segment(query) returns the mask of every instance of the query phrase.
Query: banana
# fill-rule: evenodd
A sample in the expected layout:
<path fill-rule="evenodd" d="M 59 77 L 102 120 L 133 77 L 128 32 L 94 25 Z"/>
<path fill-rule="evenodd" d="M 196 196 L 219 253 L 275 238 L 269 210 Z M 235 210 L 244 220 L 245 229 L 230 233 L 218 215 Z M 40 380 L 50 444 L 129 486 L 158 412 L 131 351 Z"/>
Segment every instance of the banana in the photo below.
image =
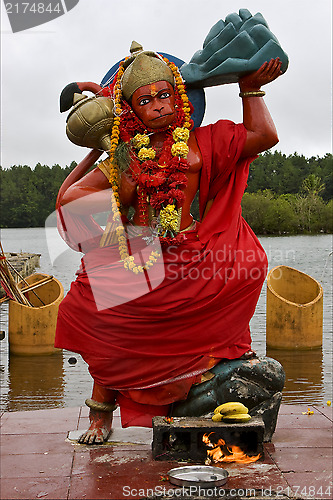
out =
<path fill-rule="evenodd" d="M 250 420 L 251 418 L 251 416 L 247 413 L 238 413 L 236 414 L 232 414 L 224 415 L 222 416 L 222 420 L 226 422 L 246 422 Z"/>
<path fill-rule="evenodd" d="M 219 406 L 214 410 L 214 414 L 218 414 L 219 413 L 224 416 L 224 415 L 237 414 L 244 414 L 248 413 L 248 408 L 241 403 L 237 402 L 229 402 L 223 404 Z"/>
<path fill-rule="evenodd" d="M 212 419 L 214 422 L 218 422 L 222 420 L 223 417 L 222 416 L 219 412 L 218 414 L 214 414 L 212 417 Z"/>

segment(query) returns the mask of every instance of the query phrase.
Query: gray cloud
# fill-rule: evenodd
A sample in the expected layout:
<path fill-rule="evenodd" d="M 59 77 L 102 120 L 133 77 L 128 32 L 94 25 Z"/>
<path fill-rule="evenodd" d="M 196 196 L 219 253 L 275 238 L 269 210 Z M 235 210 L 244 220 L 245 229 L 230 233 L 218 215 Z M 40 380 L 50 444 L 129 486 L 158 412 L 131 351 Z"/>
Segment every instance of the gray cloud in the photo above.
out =
<path fill-rule="evenodd" d="M 331 68 L 330 35 L 331 4 L 329 0 L 314 2 L 310 0 L 280 0 L 274 3 L 263 0 L 247 0 L 246 4 L 228 0 L 167 0 L 160 2 L 153 0 L 129 0 L 125 3 L 108 0 L 80 0 L 77 6 L 66 14 L 44 25 L 19 33 L 12 34 L 7 17 L 2 15 L 2 165 L 27 164 L 33 167 L 38 162 L 50 165 L 57 163 L 64 166 L 73 160 L 80 161 L 88 151 L 69 143 L 65 133 L 66 114 L 59 113 L 59 96 L 63 87 L 73 81 L 100 81 L 111 66 L 127 54 L 132 40 L 137 40 L 146 48 L 163 51 L 189 62 L 195 51 L 199 50 L 209 30 L 218 20 L 242 8 L 248 8 L 252 13 L 261 12 L 289 57 L 290 63 L 286 74 L 265 88 L 266 101 L 278 129 L 280 141 L 276 148 L 286 154 L 297 152 L 306 156 L 321 156 L 331 151 Z M 241 121 L 241 104 L 236 83 L 207 89 L 207 105 L 204 125 L 223 118 Z"/>

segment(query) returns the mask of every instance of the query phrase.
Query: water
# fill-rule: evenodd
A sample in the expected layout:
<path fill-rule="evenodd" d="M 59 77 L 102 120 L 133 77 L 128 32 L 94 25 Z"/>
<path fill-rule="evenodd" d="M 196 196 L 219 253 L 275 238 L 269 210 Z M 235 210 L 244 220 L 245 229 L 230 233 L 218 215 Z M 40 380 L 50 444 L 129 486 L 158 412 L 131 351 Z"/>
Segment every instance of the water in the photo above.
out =
<path fill-rule="evenodd" d="M 282 264 L 299 269 L 321 282 L 324 290 L 324 319 L 323 348 L 310 351 L 268 351 L 267 354 L 281 362 L 286 372 L 286 382 L 283 398 L 284 403 L 325 404 L 332 396 L 332 235 L 305 236 L 261 237 L 260 240 L 268 256 L 269 268 Z M 0 329 L 6 331 L 6 338 L 0 342 L 1 364 L 1 410 L 10 411 L 76 406 L 82 405 L 86 397 L 90 397 L 92 382 L 85 363 L 79 355 L 64 351 L 54 356 L 28 357 L 8 356 L 8 305 L 1 305 Z M 27 229 L 3 229 L 1 237 L 5 252 L 18 252 L 22 251 L 41 254 L 39 271 L 51 274 L 61 281 L 67 293 L 80 261 L 80 254 L 68 249 L 57 258 L 52 265 L 47 246 L 44 228 L 29 228 Z M 266 354 L 265 328 L 266 304 L 266 285 L 264 285 L 251 326 L 254 350 L 261 355 Z M 70 364 L 69 359 L 73 357 L 77 360 L 76 364 Z"/>
<path fill-rule="evenodd" d="M 281 351 L 268 349 L 266 353 L 265 325 L 266 315 L 266 283 L 265 283 L 253 318 L 251 322 L 251 329 L 253 341 L 253 348 L 260 354 L 266 354 L 280 361 L 286 371 L 286 381 L 283 393 L 283 402 L 291 404 L 303 403 L 310 404 L 326 404 L 327 400 L 332 400 L 332 334 L 333 330 L 332 317 L 332 280 L 333 274 L 332 235 L 305 236 L 276 237 L 263 237 L 259 238 L 267 253 L 270 269 L 278 265 L 286 265 L 297 269 L 308 274 L 321 283 L 324 293 L 323 334 L 323 348 L 307 351 Z"/>

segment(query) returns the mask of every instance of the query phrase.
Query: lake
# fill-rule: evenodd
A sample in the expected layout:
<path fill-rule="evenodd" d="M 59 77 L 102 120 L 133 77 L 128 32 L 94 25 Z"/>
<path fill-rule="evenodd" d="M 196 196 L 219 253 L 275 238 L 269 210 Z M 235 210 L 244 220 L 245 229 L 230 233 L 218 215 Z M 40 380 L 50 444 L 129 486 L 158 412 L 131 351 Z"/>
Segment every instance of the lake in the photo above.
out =
<path fill-rule="evenodd" d="M 264 237 L 259 238 L 266 251 L 269 262 L 269 269 L 281 264 L 293 267 L 310 275 L 322 284 L 324 291 L 324 315 L 323 348 L 307 351 L 268 351 L 267 355 L 273 357 L 282 363 L 286 372 L 286 381 L 282 402 L 289 404 L 326 404 L 326 400 L 332 400 L 332 241 L 332 235 Z M 0 342 L 1 362 L 1 410 L 8 411 L 29 410 L 82 405 L 91 392 L 92 382 L 85 363 L 79 355 L 64 351 L 52 356 L 28 357 L 8 356 L 8 305 L 4 304 L 1 308 L 1 328 L 6 334 L 5 339 Z M 80 262 L 80 254 L 62 247 L 51 249 L 51 256 L 58 255 L 53 263 L 50 258 L 44 228 L 23 228 L 21 229 L 1 229 L 1 239 L 5 252 L 27 252 L 41 254 L 39 271 L 54 275 L 63 284 L 66 294 Z M 251 325 L 253 348 L 260 356 L 266 354 L 265 328 L 266 312 L 266 284 L 265 282 Z M 69 360 L 74 357 L 78 361 L 70 365 Z"/>

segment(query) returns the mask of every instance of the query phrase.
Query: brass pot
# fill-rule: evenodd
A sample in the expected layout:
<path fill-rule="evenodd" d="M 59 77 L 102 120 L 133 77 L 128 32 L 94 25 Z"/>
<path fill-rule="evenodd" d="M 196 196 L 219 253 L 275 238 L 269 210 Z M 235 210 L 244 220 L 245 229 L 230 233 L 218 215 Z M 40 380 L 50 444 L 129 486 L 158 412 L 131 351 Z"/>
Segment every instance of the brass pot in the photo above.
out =
<path fill-rule="evenodd" d="M 107 151 L 111 148 L 110 135 L 114 116 L 113 112 L 114 106 L 112 99 L 105 97 L 89 97 L 83 94 L 74 94 L 74 106 L 68 116 L 66 128 L 66 133 L 71 142 L 77 145 L 97 149 L 102 149 Z"/>

